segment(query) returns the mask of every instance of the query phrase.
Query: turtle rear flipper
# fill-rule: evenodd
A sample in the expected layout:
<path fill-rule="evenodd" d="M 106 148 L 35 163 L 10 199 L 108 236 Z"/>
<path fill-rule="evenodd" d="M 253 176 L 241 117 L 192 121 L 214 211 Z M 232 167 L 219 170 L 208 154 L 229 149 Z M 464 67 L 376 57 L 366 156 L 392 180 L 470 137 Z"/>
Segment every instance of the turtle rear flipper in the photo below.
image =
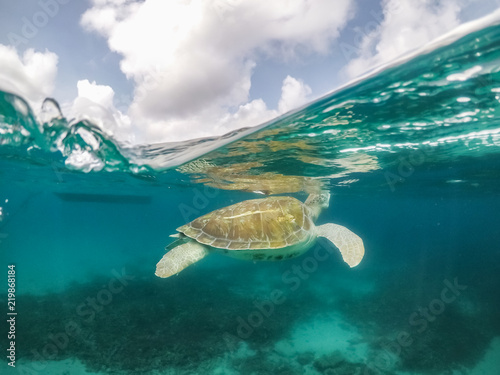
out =
<path fill-rule="evenodd" d="M 363 258 L 364 254 L 364 247 L 362 239 L 345 227 L 336 224 L 328 223 L 317 227 L 317 232 L 318 236 L 325 237 L 330 241 L 340 250 L 343 260 L 351 267 L 357 266 Z"/>
<path fill-rule="evenodd" d="M 161 260 L 157 263 L 155 275 L 159 277 L 164 278 L 177 274 L 187 267 L 205 257 L 209 252 L 205 246 L 194 241 L 189 241 L 173 248 L 164 255 Z"/>

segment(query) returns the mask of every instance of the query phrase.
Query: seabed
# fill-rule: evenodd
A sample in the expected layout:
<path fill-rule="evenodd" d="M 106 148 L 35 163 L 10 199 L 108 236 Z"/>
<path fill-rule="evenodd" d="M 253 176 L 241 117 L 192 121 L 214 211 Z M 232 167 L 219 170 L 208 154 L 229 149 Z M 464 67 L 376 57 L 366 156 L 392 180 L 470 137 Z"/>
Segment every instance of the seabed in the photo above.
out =
<path fill-rule="evenodd" d="M 431 290 L 428 295 L 418 296 L 412 278 L 397 281 L 397 288 L 391 287 L 396 280 L 377 280 L 376 270 L 370 275 L 342 268 L 337 258 L 318 265 L 318 272 L 312 273 L 297 286 L 284 284 L 281 275 L 292 266 L 293 260 L 261 266 L 229 259 L 230 268 L 212 268 L 209 263 L 195 265 L 178 276 L 162 280 L 130 266 L 130 272 L 137 276 L 110 298 L 99 292 L 108 288 L 109 276 L 97 277 L 85 283 L 75 284 L 61 292 L 40 295 L 28 294 L 19 298 L 18 313 L 24 318 L 18 322 L 17 372 L 21 374 L 30 374 L 37 370 L 55 375 L 72 374 L 148 374 L 159 375 L 182 374 L 267 374 L 389 374 L 400 375 L 449 374 L 492 375 L 500 368 L 500 336 L 496 336 L 491 327 L 498 326 L 497 317 L 498 306 L 488 306 L 465 292 L 451 303 L 419 332 L 423 326 L 409 325 L 409 318 L 416 310 L 415 300 L 432 301 L 443 287 L 442 281 L 427 280 L 428 286 L 417 290 Z M 402 331 L 410 334 L 411 344 L 403 347 L 397 344 Z M 270 304 L 269 296 L 275 294 L 281 291 L 279 303 Z M 335 276 L 325 270 L 335 267 Z"/>

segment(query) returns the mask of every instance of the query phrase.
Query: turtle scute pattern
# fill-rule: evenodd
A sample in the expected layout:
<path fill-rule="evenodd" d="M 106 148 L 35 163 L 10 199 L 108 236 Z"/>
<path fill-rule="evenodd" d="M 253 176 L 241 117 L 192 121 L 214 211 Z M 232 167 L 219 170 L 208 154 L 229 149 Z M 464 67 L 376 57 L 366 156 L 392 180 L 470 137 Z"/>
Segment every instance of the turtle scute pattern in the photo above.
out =
<path fill-rule="evenodd" d="M 269 197 L 269 198 L 244 201 L 209 213 L 177 229 L 180 232 L 204 244 L 214 247 L 232 250 L 281 248 L 301 242 L 309 236 L 312 224 L 307 207 L 295 198 L 289 197 Z"/>

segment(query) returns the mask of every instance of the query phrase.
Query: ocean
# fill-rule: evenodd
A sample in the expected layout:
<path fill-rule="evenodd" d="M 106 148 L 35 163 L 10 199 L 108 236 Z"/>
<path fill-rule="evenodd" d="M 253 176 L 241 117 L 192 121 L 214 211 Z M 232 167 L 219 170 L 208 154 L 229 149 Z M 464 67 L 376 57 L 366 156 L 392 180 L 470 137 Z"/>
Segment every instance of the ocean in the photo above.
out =
<path fill-rule="evenodd" d="M 0 241 L 2 328 L 1 374 L 399 374 L 441 374 L 494 375 L 500 373 L 500 121 L 500 26 L 497 20 L 472 29 L 461 29 L 444 38 L 298 109 L 260 126 L 236 131 L 225 136 L 183 142 L 134 146 L 119 144 L 89 119 L 66 119 L 52 98 L 45 101 L 42 112 L 30 107 L 24 99 L 8 92 L 0 92 Z M 155 268 L 177 228 L 209 212 L 241 201 L 282 194 L 304 201 L 311 192 L 330 192 L 330 206 L 320 214 L 316 224 L 334 223 L 345 226 L 363 238 L 366 255 L 359 265 L 351 269 L 328 243 L 321 240 L 303 256 L 278 262 L 244 261 L 214 254 L 168 278 L 155 277 Z"/>

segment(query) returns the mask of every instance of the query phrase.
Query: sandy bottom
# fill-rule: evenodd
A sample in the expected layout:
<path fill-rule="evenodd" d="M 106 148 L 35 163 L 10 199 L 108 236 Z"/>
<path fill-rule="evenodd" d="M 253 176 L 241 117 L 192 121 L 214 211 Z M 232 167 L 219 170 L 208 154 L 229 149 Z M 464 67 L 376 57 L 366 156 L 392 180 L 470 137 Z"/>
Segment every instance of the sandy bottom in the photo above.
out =
<path fill-rule="evenodd" d="M 10 370 L 13 372 L 7 372 L 7 374 L 39 374 L 62 375 L 105 375 L 101 373 L 91 372 L 85 369 L 85 365 L 76 359 L 68 359 L 60 361 L 34 362 L 28 362 L 20 360 L 16 362 L 16 368 Z M 0 371 L 3 375 L 5 372 Z"/>
<path fill-rule="evenodd" d="M 495 337 L 497 338 L 493 339 L 487 352 L 481 361 L 471 370 L 466 375 L 494 375 L 500 373 L 500 337 Z"/>
<path fill-rule="evenodd" d="M 335 352 L 340 352 L 345 359 L 355 363 L 357 362 L 362 363 L 368 352 L 368 348 L 367 344 L 362 342 L 362 337 L 355 327 L 346 322 L 339 314 L 330 314 L 318 317 L 302 324 L 298 325 L 293 332 L 290 339 L 277 342 L 275 348 L 276 352 L 280 353 L 290 358 L 293 358 L 301 354 L 311 352 L 318 356 L 326 355 Z"/>
<path fill-rule="evenodd" d="M 291 339 L 277 342 L 273 351 L 267 355 L 277 363 L 284 361 L 301 371 L 305 375 L 318 375 L 323 373 L 309 365 L 303 366 L 296 359 L 306 353 L 313 353 L 316 358 L 335 352 L 339 353 L 351 362 L 362 363 L 368 350 L 367 343 L 356 343 L 360 338 L 359 333 L 345 322 L 341 317 L 337 316 L 334 320 L 323 320 L 319 319 L 306 324 L 299 325 L 293 333 Z M 62 361 L 28 362 L 20 360 L 16 362 L 16 368 L 11 368 L 5 364 L 6 371 L 1 370 L 1 374 L 40 374 L 63 375 L 105 375 L 105 373 L 88 371 L 80 361 L 75 359 L 67 359 Z M 238 369 L 233 368 L 231 364 L 234 359 L 242 359 L 255 357 L 256 352 L 250 349 L 245 343 L 241 343 L 236 351 L 224 358 L 220 358 L 205 365 L 203 369 L 205 374 L 220 375 L 241 375 Z M 472 369 L 465 369 L 453 372 L 453 375 L 494 375 L 499 373 L 500 367 L 500 336 L 492 341 L 488 351 L 480 362 Z M 150 375 L 170 375 L 181 374 L 175 369 L 165 369 L 161 371 L 154 371 Z M 411 373 L 394 371 L 394 375 L 425 375 L 425 373 Z M 355 343 L 351 345 L 345 345 L 351 341 Z"/>

